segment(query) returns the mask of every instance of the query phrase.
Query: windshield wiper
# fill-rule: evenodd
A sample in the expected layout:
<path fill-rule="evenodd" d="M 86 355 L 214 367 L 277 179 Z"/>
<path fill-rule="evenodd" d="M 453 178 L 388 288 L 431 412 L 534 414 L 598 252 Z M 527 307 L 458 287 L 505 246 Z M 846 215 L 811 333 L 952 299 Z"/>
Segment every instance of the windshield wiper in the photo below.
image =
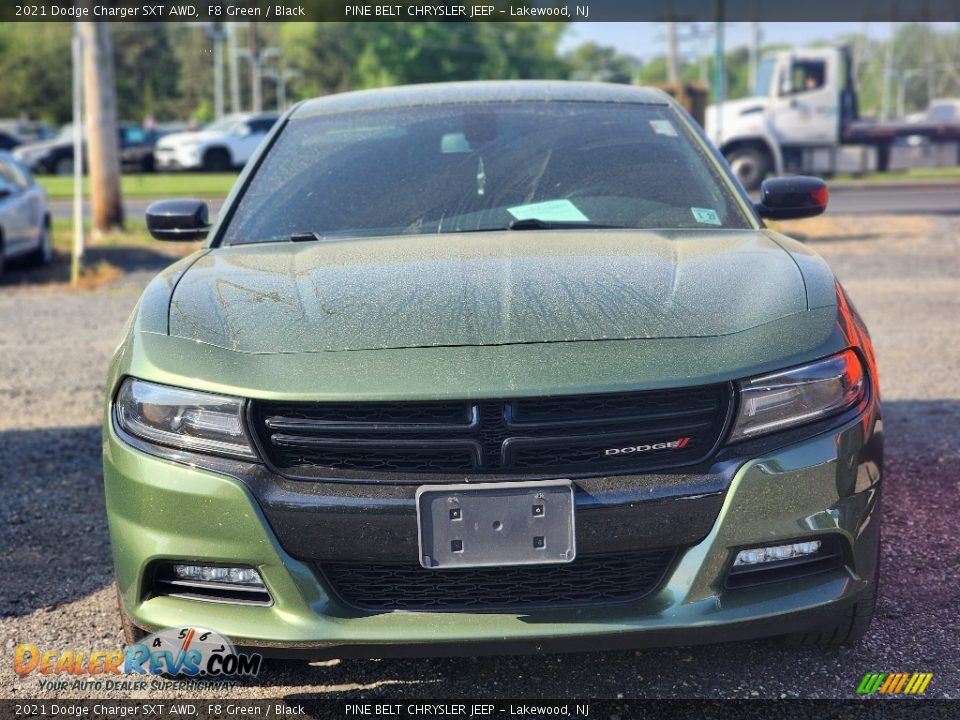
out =
<path fill-rule="evenodd" d="M 295 232 L 290 235 L 289 240 L 293 242 L 318 241 L 322 241 L 326 239 L 325 237 L 313 231 L 301 231 L 299 232 Z"/>
<path fill-rule="evenodd" d="M 511 221 L 507 229 L 514 230 L 566 229 L 625 229 L 625 226 L 602 224 L 586 222 L 568 221 L 551 221 L 534 218 L 527 218 Z"/>

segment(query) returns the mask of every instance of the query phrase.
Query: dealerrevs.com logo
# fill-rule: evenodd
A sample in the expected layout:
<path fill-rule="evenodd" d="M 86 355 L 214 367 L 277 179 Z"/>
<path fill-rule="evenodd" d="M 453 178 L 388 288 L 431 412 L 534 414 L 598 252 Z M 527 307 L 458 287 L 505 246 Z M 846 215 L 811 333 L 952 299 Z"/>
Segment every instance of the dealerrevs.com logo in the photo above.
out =
<path fill-rule="evenodd" d="M 687 446 L 692 438 L 684 437 L 672 441 L 655 443 L 643 444 L 619 448 L 611 448 L 604 451 L 605 456 L 614 456 L 627 454 L 642 453 L 660 450 L 676 450 L 681 449 Z"/>
<path fill-rule="evenodd" d="M 933 678 L 933 673 L 901 672 L 868 672 L 864 676 L 856 690 L 857 694 L 875 694 L 900 695 L 923 694 Z"/>
<path fill-rule="evenodd" d="M 222 680 L 244 676 L 257 676 L 262 663 L 262 655 L 237 653 L 229 639 L 217 632 L 206 628 L 186 626 L 162 630 L 122 649 L 85 651 L 70 649 L 42 649 L 35 644 L 25 643 L 16 646 L 14 656 L 14 672 L 21 677 L 36 674 L 52 681 L 53 677 L 103 681 L 103 689 L 130 690 L 129 683 L 112 680 L 118 676 L 164 676 L 173 678 Z M 61 686 L 50 689 L 68 689 Z"/>

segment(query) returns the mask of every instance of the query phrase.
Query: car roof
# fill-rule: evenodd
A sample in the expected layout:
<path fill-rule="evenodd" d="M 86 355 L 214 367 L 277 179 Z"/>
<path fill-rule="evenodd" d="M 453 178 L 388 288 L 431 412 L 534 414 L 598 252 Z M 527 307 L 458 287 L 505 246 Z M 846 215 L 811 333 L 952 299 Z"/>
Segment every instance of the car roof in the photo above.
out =
<path fill-rule="evenodd" d="M 305 101 L 296 107 L 292 114 L 293 118 L 377 109 L 435 105 L 500 102 L 579 102 L 668 105 L 675 103 L 666 93 L 655 88 L 630 86 L 618 84 L 586 82 L 517 80 L 513 81 L 482 81 L 412 85 L 343 93 Z"/>

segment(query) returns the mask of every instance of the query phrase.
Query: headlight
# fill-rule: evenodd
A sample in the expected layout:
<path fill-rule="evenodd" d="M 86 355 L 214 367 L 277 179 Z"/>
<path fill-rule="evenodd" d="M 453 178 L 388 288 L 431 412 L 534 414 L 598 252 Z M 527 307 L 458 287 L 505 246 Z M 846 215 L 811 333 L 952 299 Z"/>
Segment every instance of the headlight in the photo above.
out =
<path fill-rule="evenodd" d="M 856 353 L 851 349 L 814 363 L 780 372 L 748 379 L 739 383 L 740 407 L 730 440 L 734 442 L 809 422 L 842 412 L 854 406 L 863 398 L 866 391 L 864 372 Z"/>
<path fill-rule="evenodd" d="M 127 377 L 115 398 L 116 420 L 123 430 L 141 439 L 161 445 L 186 450 L 253 460 L 257 459 L 244 430 L 242 417 L 244 404 L 241 399 L 156 384 Z"/>

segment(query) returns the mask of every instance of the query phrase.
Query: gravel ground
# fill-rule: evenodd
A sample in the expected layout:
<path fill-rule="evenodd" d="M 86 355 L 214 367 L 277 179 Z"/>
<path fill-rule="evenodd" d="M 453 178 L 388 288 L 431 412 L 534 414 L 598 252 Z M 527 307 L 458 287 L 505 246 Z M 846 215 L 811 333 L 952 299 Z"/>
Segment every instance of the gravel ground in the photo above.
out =
<path fill-rule="evenodd" d="M 859 646 L 832 651 L 785 648 L 766 642 L 621 652 L 505 658 L 271 663 L 256 681 L 229 691 L 230 698 L 276 697 L 281 695 L 413 697 L 689 697 L 716 698 L 850 697 L 866 671 L 934 671 L 927 697 L 960 698 L 960 588 L 960 540 L 954 526 L 960 481 L 960 217 L 922 218 L 899 217 L 831 218 L 794 225 L 832 263 L 872 330 L 880 361 L 887 449 L 884 507 L 884 576 L 875 622 L 869 635 Z M 82 649 L 119 647 L 121 639 L 115 613 L 102 493 L 99 448 L 100 405 L 107 360 L 140 288 L 156 267 L 140 262 L 123 281 L 93 292 L 72 292 L 62 286 L 31 285 L 29 271 L 16 271 L 0 282 L 0 528 L 0 697 L 56 697 L 39 689 L 35 676 L 20 681 L 12 672 L 12 651 L 17 642 Z"/>

